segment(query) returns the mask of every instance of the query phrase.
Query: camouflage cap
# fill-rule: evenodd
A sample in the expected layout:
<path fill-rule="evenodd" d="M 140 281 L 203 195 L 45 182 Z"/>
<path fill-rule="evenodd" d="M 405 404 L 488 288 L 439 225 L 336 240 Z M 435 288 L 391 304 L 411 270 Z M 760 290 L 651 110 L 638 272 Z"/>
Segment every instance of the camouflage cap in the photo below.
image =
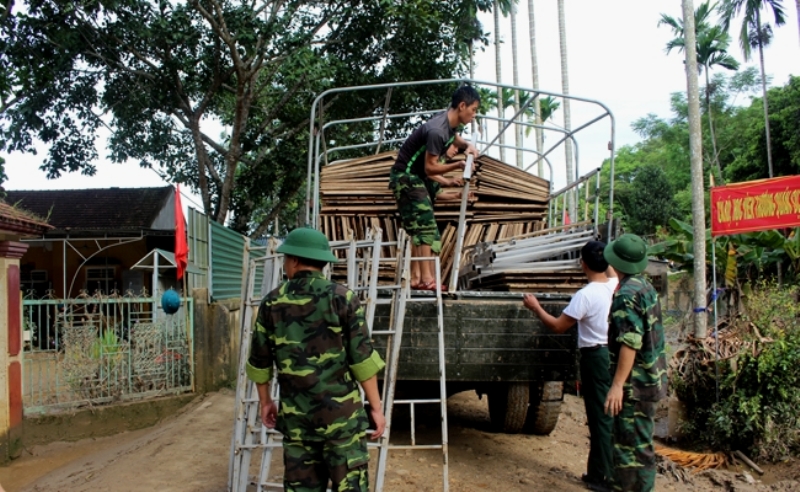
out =
<path fill-rule="evenodd" d="M 642 272 L 646 267 L 648 263 L 646 243 L 640 237 L 633 234 L 624 234 L 606 246 L 604 250 L 604 257 L 609 264 L 617 270 L 625 274 L 634 275 Z"/>
<path fill-rule="evenodd" d="M 277 252 L 301 258 L 333 263 L 338 262 L 338 259 L 331 253 L 329 242 L 325 235 L 315 229 L 307 228 L 297 228 L 290 232 L 286 237 L 283 243 L 278 247 Z"/>

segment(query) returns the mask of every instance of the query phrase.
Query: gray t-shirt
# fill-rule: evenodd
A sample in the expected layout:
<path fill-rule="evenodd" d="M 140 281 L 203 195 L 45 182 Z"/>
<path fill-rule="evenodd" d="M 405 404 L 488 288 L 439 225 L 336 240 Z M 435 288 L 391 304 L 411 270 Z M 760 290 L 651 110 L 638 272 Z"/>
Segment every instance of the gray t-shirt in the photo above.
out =
<path fill-rule="evenodd" d="M 400 148 L 393 170 L 414 174 L 424 180 L 427 176 L 424 167 L 426 152 L 438 156 L 444 155 L 449 145 L 455 137 L 455 129 L 450 127 L 446 111 L 435 115 L 422 125 L 416 129 Z"/>

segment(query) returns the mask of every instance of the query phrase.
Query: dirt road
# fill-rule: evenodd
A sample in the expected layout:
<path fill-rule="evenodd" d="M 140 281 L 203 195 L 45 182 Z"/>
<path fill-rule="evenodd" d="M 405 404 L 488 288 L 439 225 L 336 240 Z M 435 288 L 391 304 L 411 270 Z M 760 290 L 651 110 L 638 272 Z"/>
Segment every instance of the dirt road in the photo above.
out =
<path fill-rule="evenodd" d="M 71 443 L 57 443 L 32 449 L 7 467 L 0 467 L 0 480 L 7 492 L 108 491 L 222 492 L 226 489 L 234 397 L 232 391 L 221 391 L 198 399 L 179 414 L 152 428 L 105 438 Z M 548 437 L 490 433 L 486 400 L 479 401 L 472 392 L 455 395 L 448 401 L 450 428 L 450 490 L 456 492 L 580 491 L 585 489 L 579 479 L 584 469 L 588 446 L 588 434 L 581 399 L 567 394 L 561 418 L 555 431 Z M 391 492 L 441 491 L 441 454 L 435 451 L 400 451 L 391 453 L 386 489 Z M 689 484 L 671 482 L 663 476 L 658 477 L 657 490 L 696 491 L 721 490 L 800 490 L 800 468 L 794 461 L 763 480 L 772 482 L 788 478 L 794 479 L 768 485 L 744 483 L 745 477 L 736 478 L 736 472 L 716 472 L 710 477 L 697 477 Z M 418 439 L 439 439 L 434 419 L 419 429 Z M 401 422 L 396 422 L 394 437 L 401 438 L 407 433 Z M 274 472 L 279 475 L 281 469 L 276 465 Z"/>

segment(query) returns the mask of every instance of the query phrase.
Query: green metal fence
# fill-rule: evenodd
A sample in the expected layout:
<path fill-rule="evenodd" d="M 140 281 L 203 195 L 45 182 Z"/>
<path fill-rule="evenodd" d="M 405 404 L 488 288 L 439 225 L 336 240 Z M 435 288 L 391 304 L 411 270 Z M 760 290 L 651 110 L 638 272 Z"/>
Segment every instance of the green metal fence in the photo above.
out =
<path fill-rule="evenodd" d="M 169 315 L 160 310 L 153 316 L 153 306 L 159 306 L 158 300 L 148 297 L 104 295 L 89 296 L 85 294 L 75 299 L 24 299 L 23 405 L 26 414 L 50 412 L 60 409 L 154 397 L 191 391 L 193 387 L 192 343 L 193 333 L 193 319 L 192 298 L 184 298 L 177 313 Z"/>
<path fill-rule="evenodd" d="M 210 222 L 211 273 L 210 294 L 213 300 L 241 298 L 242 286 L 246 264 L 243 260 L 248 239 L 240 234 L 215 222 Z"/>

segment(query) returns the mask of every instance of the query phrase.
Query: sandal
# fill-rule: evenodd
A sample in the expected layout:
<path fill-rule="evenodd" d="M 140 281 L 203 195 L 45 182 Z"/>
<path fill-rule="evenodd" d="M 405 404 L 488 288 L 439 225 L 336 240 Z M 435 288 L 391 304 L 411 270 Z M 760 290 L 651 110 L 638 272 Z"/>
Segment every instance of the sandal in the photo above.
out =
<path fill-rule="evenodd" d="M 436 285 L 435 281 L 430 281 L 432 282 L 426 282 L 420 283 L 417 289 L 418 290 L 428 291 L 432 291 L 435 292 L 436 290 Z M 440 288 L 441 292 L 447 292 L 447 286 L 441 284 Z"/>

